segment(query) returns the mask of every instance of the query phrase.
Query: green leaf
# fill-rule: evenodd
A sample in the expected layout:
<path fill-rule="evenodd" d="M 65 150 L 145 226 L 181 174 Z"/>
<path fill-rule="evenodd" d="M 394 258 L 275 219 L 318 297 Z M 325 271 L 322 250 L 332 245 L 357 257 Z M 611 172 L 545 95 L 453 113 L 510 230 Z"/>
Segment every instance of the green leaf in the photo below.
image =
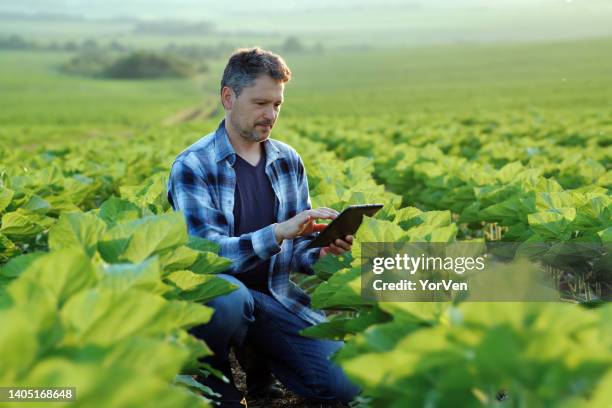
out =
<path fill-rule="evenodd" d="M 17 247 L 12 241 L 2 234 L 0 234 L 0 263 L 6 262 L 15 255 L 19 253 L 19 249 Z"/>
<path fill-rule="evenodd" d="M 42 214 L 47 214 L 52 208 L 50 203 L 37 195 L 33 195 L 26 204 L 21 207 L 22 208 L 29 211 Z"/>
<path fill-rule="evenodd" d="M 583 205 L 576 208 L 576 219 L 574 220 L 573 227 L 578 230 L 598 232 L 603 228 L 612 225 L 612 208 L 611 199 L 608 197 L 596 197 L 589 200 Z"/>
<path fill-rule="evenodd" d="M 313 266 L 315 273 L 318 278 L 323 280 L 327 280 L 336 272 L 346 268 L 350 267 L 353 257 L 349 254 L 343 254 L 338 256 L 324 256 L 316 261 Z"/>
<path fill-rule="evenodd" d="M 601 237 L 601 241 L 604 243 L 612 243 L 612 227 L 609 227 L 604 230 L 601 231 L 597 234 Z"/>
<path fill-rule="evenodd" d="M 197 261 L 201 253 L 186 246 L 182 246 L 177 248 L 173 248 L 159 253 L 160 262 L 162 266 L 163 273 L 166 274 L 172 271 L 187 269 Z"/>
<path fill-rule="evenodd" d="M 171 289 L 168 286 L 162 283 L 161 278 L 159 261 L 157 257 L 152 257 L 138 264 L 113 264 L 102 267 L 100 271 L 101 275 L 100 288 L 118 291 L 123 291 L 132 288 L 137 288 L 145 290 L 151 293 L 162 294 Z"/>
<path fill-rule="evenodd" d="M 397 224 L 401 224 L 402 222 L 406 222 L 420 215 L 422 212 L 419 208 L 413 207 L 408 206 L 394 211 L 394 215 L 392 220 Z"/>
<path fill-rule="evenodd" d="M 14 191 L 11 190 L 7 188 L 0 186 L 0 213 L 2 213 L 9 205 L 14 195 Z"/>
<path fill-rule="evenodd" d="M 19 208 L 16 211 L 4 214 L 2 218 L 2 225 L 0 228 L 0 233 L 1 233 L 12 239 L 19 240 L 30 239 L 41 233 L 51 226 L 55 221 L 54 219 Z"/>
<path fill-rule="evenodd" d="M 197 381 L 190 375 L 177 375 L 174 381 L 175 384 L 179 384 L 202 392 L 206 395 L 216 397 L 218 398 L 221 397 L 221 394 L 215 392 L 209 387 L 202 384 Z"/>
<path fill-rule="evenodd" d="M 312 302 L 312 307 L 317 309 L 322 308 L 344 308 L 351 309 L 358 306 L 368 305 L 372 303 L 361 298 L 361 285 L 360 268 L 345 269 L 337 272 L 326 282 L 322 282 L 314 291 L 311 296 Z"/>
<path fill-rule="evenodd" d="M 90 257 L 94 255 L 99 240 L 106 228 L 105 223 L 98 218 L 90 214 L 80 213 L 65 213 L 60 216 L 58 222 L 49 230 L 49 247 L 53 250 L 72 247 L 81 247 Z"/>
<path fill-rule="evenodd" d="M 564 191 L 560 192 L 548 192 L 536 193 L 536 210 L 541 211 L 555 210 L 559 208 L 563 208 L 576 207 L 583 203 L 579 202 L 584 200 L 577 199 L 581 196 L 575 195 L 568 191 Z"/>
<path fill-rule="evenodd" d="M 199 324 L 206 323 L 212 315 L 212 309 L 204 306 L 188 302 L 176 301 L 169 301 L 159 296 L 134 288 L 119 292 L 99 289 L 92 289 L 81 292 L 69 299 L 62 311 L 63 320 L 72 334 L 69 343 L 78 344 L 85 342 L 101 345 L 109 345 L 127 338 L 136 334 L 149 335 L 166 335 L 177 329 L 190 327 Z"/>
<path fill-rule="evenodd" d="M 104 202 L 100 207 L 98 215 L 109 227 L 111 227 L 117 224 L 135 220 L 141 217 L 141 211 L 139 207 L 129 201 L 118 198 L 113 196 Z"/>
<path fill-rule="evenodd" d="M 220 250 L 220 245 L 213 242 L 197 236 L 189 235 L 188 240 L 187 246 L 192 249 L 204 252 L 210 252 L 218 254 Z"/>
<path fill-rule="evenodd" d="M 158 338 L 142 336 L 137 335 L 116 343 L 105 355 L 101 365 L 108 367 L 124 367 L 128 369 L 136 369 L 142 374 L 148 374 L 167 381 L 172 381 L 177 373 L 190 356 L 189 350 L 181 344 L 176 342 L 170 342 L 162 337 Z"/>
<path fill-rule="evenodd" d="M 514 224 L 520 221 L 520 214 L 523 210 L 523 207 L 520 196 L 514 196 L 502 202 L 492 205 L 481 210 L 480 214 L 481 220 L 491 222 L 498 222 L 504 225 L 509 225 Z"/>
<path fill-rule="evenodd" d="M 0 372 L 0 381 L 4 380 L 3 384 L 10 380 L 13 385 L 17 377 L 27 372 L 27 371 L 35 361 L 40 350 L 40 346 L 37 338 L 38 332 L 38 326 L 31 319 L 27 312 L 32 312 L 32 310 L 13 308 L 6 310 L 0 309 L 0 317 L 3 327 L 0 331 L 0 349 L 4 351 L 0 355 L 0 365 L 2 369 Z"/>
<path fill-rule="evenodd" d="M 516 178 L 517 174 L 522 172 L 525 169 L 520 161 L 514 161 L 516 162 L 509 163 L 504 166 L 497 172 L 496 177 L 501 183 L 508 184 L 512 183 Z"/>
<path fill-rule="evenodd" d="M 322 323 L 317 325 L 308 327 L 300 332 L 301 335 L 314 338 L 322 338 L 340 340 L 344 339 L 347 335 L 356 334 L 375 324 L 385 323 L 391 320 L 391 316 L 375 306 L 374 308 L 362 310 L 354 317 L 336 317 L 327 322 Z"/>
<path fill-rule="evenodd" d="M 206 303 L 217 297 L 232 292 L 238 288 L 226 280 L 212 275 L 204 275 L 196 274 L 190 271 L 173 271 L 166 279 L 181 291 L 174 296 L 178 299 L 201 303 Z"/>
<path fill-rule="evenodd" d="M 46 254 L 42 252 L 36 252 L 34 253 L 24 254 L 11 259 L 8 263 L 0 267 L 0 276 L 13 279 L 18 277 L 25 270 L 37 259 Z M 0 243 L 2 238 L 0 235 Z"/>
<path fill-rule="evenodd" d="M 450 242 L 455 240 L 457 232 L 457 228 L 456 224 L 452 224 L 445 227 L 437 227 L 423 224 L 409 230 L 408 235 L 410 242 Z"/>
<path fill-rule="evenodd" d="M 528 215 L 528 221 L 531 228 L 539 235 L 547 239 L 567 240 L 570 236 L 571 230 L 568 228 L 576 216 L 576 208 L 559 208 L 555 210 L 543 211 Z"/>
<path fill-rule="evenodd" d="M 168 381 L 158 376 L 144 372 L 136 367 L 127 367 L 123 365 L 114 365 L 102 366 L 99 358 L 94 357 L 89 362 L 85 361 L 76 362 L 65 358 L 54 357 L 41 360 L 24 379 L 22 384 L 15 384 L 20 386 L 45 387 L 61 387 L 69 384 L 77 389 L 77 401 L 85 406 L 124 407 L 138 407 L 153 406 L 183 408 L 205 408 L 209 406 L 203 398 L 190 392 L 183 387 L 173 385 Z M 149 354 L 151 360 L 156 358 L 153 348 Z"/>
<path fill-rule="evenodd" d="M 365 243 L 370 243 L 399 242 L 406 239 L 406 232 L 403 230 L 396 224 L 390 221 L 374 219 L 369 217 L 364 217 L 361 225 L 355 236 L 355 242 L 352 248 L 352 253 L 353 259 L 357 261 L 361 259 L 362 255 L 362 245 Z"/>
<path fill-rule="evenodd" d="M 201 274 L 214 274 L 219 273 L 225 271 L 230 268 L 232 264 L 231 260 L 220 256 L 210 252 L 203 252 L 198 255 L 197 261 L 189 268 L 194 272 Z"/>
<path fill-rule="evenodd" d="M 168 249 L 177 247 L 187 243 L 187 230 L 183 215 L 177 212 L 162 215 L 146 217 L 138 220 L 116 225 L 104 234 L 98 246 L 99 251 L 107 262 L 121 262 L 125 261 L 140 262 L 152 255 Z"/>
<path fill-rule="evenodd" d="M 588 402 L 588 406 L 594 407 L 599 406 L 603 407 L 610 404 L 610 401 L 612 401 L 612 372 L 610 371 L 604 375 L 602 379 L 598 382 L 597 386 Z"/>
<path fill-rule="evenodd" d="M 37 256 L 33 259 L 23 258 L 19 261 L 28 264 L 22 272 L 19 278 L 11 283 L 7 290 L 17 303 L 26 303 L 38 296 L 44 296 L 48 293 L 52 295 L 59 305 L 63 304 L 73 295 L 85 289 L 93 287 L 97 281 L 95 270 L 90 258 L 79 249 L 75 248 L 56 250 L 41 256 Z"/>

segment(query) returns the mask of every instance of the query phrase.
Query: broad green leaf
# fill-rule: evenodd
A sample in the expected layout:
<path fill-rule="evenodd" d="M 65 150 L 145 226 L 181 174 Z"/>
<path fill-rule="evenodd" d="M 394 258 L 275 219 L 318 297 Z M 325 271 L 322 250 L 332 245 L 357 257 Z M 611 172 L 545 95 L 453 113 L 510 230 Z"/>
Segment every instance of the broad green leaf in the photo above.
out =
<path fill-rule="evenodd" d="M 51 208 L 51 204 L 49 202 L 37 195 L 33 195 L 28 201 L 22 208 L 29 211 L 36 213 L 43 214 L 47 214 Z"/>
<path fill-rule="evenodd" d="M 176 271 L 167 276 L 167 280 L 181 291 L 175 295 L 177 299 L 186 300 L 201 303 L 206 303 L 218 296 L 227 294 L 237 289 L 237 287 L 226 280 L 212 275 L 206 275 L 196 274 L 190 271 Z"/>
<path fill-rule="evenodd" d="M 133 366 L 129 367 L 118 365 L 102 367 L 99 359 L 92 358 L 90 362 L 84 361 L 75 362 L 65 358 L 57 357 L 50 357 L 37 364 L 24 380 L 22 386 L 29 384 L 33 387 L 60 387 L 70 384 L 77 389 L 77 401 L 84 406 L 100 406 L 122 408 L 149 406 L 188 408 L 196 407 L 205 408 L 209 406 L 203 398 L 198 396 L 182 387 L 172 385 L 166 380 Z M 151 360 L 157 358 L 152 349 L 150 355 Z"/>
<path fill-rule="evenodd" d="M 70 344 L 77 344 L 85 342 L 101 345 L 109 345 L 138 333 L 145 335 L 165 335 L 178 328 L 184 328 L 207 322 L 212 314 L 212 309 L 192 303 L 179 301 L 169 301 L 159 296 L 134 288 L 119 292 L 98 289 L 91 289 L 80 293 L 69 299 L 62 312 L 63 318 L 67 328 L 72 333 Z"/>
<path fill-rule="evenodd" d="M 167 292 L 170 288 L 162 283 L 160 269 L 159 261 L 157 257 L 152 257 L 142 262 L 137 264 L 124 263 L 126 264 L 114 264 L 103 266 L 100 270 L 100 288 L 116 291 L 123 291 L 132 288 L 139 288 L 151 293 L 160 294 Z"/>
<path fill-rule="evenodd" d="M 188 240 L 187 246 L 192 249 L 204 252 L 210 252 L 218 254 L 220 250 L 220 245 L 213 242 L 197 236 L 189 235 Z"/>
<path fill-rule="evenodd" d="M 11 308 L 7 310 L 0 309 L 0 317 L 3 327 L 0 331 L 0 349 L 4 351 L 0 355 L 0 366 L 3 368 L 0 371 L 0 380 L 4 383 L 9 383 L 13 384 L 17 377 L 24 374 L 35 361 L 39 352 L 40 346 L 37 338 L 38 326 L 33 323 L 27 313 L 27 309 Z"/>
<path fill-rule="evenodd" d="M 601 238 L 601 241 L 605 243 L 612 243 L 612 227 L 609 227 L 604 230 L 599 232 L 598 234 Z"/>
<path fill-rule="evenodd" d="M 378 305 L 382 310 L 393 316 L 394 319 L 399 322 L 413 322 L 421 324 L 425 323 L 432 324 L 441 320 L 443 315 L 449 307 L 449 304 L 444 302 L 379 302 Z"/>
<path fill-rule="evenodd" d="M 201 252 L 198 257 L 195 263 L 191 265 L 189 269 L 196 273 L 203 274 L 214 274 L 219 273 L 225 271 L 231 267 L 231 260 L 220 256 L 210 252 Z"/>
<path fill-rule="evenodd" d="M 61 215 L 57 223 L 49 230 L 49 248 L 53 250 L 72 247 L 80 247 L 90 256 L 94 255 L 99 240 L 106 228 L 104 222 L 98 218 L 90 214 L 80 213 L 66 213 Z"/>
<path fill-rule="evenodd" d="M 177 343 L 172 343 L 161 337 L 157 338 L 141 336 L 126 337 L 126 339 L 117 343 L 106 353 L 102 362 L 103 367 L 111 368 L 124 367 L 130 369 L 137 369 L 140 373 L 151 375 L 168 381 L 172 381 L 178 371 L 179 372 L 190 355 L 189 349 Z"/>
<path fill-rule="evenodd" d="M 368 217 L 364 217 L 361 225 L 355 236 L 356 244 L 353 245 L 352 250 L 353 257 L 356 261 L 360 261 L 362 256 L 362 243 L 374 243 L 399 242 L 406 239 L 406 232 L 403 230 L 396 224 L 392 222 L 384 220 L 379 220 Z"/>
<path fill-rule="evenodd" d="M 314 291 L 311 296 L 312 302 L 312 307 L 317 309 L 332 308 L 352 308 L 371 304 L 372 303 L 361 298 L 361 285 L 360 268 L 344 269 L 337 272 L 326 282 L 322 282 Z"/>
<path fill-rule="evenodd" d="M 161 265 L 163 273 L 166 274 L 172 271 L 187 269 L 197 261 L 201 253 L 202 252 L 197 251 L 186 246 L 181 246 L 177 248 L 172 248 L 168 250 L 160 252 L 159 255 Z"/>
<path fill-rule="evenodd" d="M 152 255 L 168 249 L 180 246 L 187 243 L 187 229 L 182 214 L 177 212 L 156 216 L 151 216 L 117 225 L 106 232 L 99 243 L 98 248 L 104 259 L 110 262 L 120 262 L 125 261 L 140 262 Z"/>
<path fill-rule="evenodd" d="M 568 228 L 576 216 L 576 208 L 559 208 L 555 210 L 543 211 L 528 215 L 529 226 L 539 235 L 547 239 L 554 239 L 561 240 L 568 239 L 570 231 Z"/>
<path fill-rule="evenodd" d="M 409 230 L 408 235 L 410 242 L 449 242 L 454 241 L 457 233 L 457 228 L 456 224 L 452 224 L 445 227 L 433 227 L 426 224 L 422 224 Z"/>
<path fill-rule="evenodd" d="M 17 240 L 30 239 L 41 233 L 51 226 L 55 221 L 54 219 L 19 208 L 16 211 L 4 214 L 2 218 L 2 225 L 0 228 L 0 232 L 9 238 Z"/>
<path fill-rule="evenodd" d="M 322 338 L 340 340 L 351 334 L 356 334 L 375 324 L 379 324 L 387 322 L 391 320 L 391 316 L 375 306 L 374 308 L 368 309 L 361 310 L 355 317 L 336 317 L 327 322 L 322 323 L 314 326 L 311 326 L 301 331 L 300 334 L 314 338 Z"/>
<path fill-rule="evenodd" d="M 6 262 L 14 256 L 19 253 L 19 250 L 15 244 L 8 238 L 2 234 L 0 234 L 0 263 Z"/>
<path fill-rule="evenodd" d="M 542 211 L 555 210 L 559 208 L 563 208 L 576 207 L 585 203 L 583 200 L 579 200 L 579 195 L 575 195 L 568 191 L 564 191 L 562 192 L 548 192 L 536 193 L 536 211 Z"/>
<path fill-rule="evenodd" d="M 7 188 L 0 186 L 0 213 L 2 213 L 9 205 L 14 195 L 14 191 L 11 190 Z"/>
<path fill-rule="evenodd" d="M 583 231 L 599 231 L 608 226 L 612 226 L 612 205 L 610 197 L 596 197 L 576 208 L 576 217 L 573 223 L 573 228 Z"/>
<path fill-rule="evenodd" d="M 314 263 L 313 268 L 317 277 L 323 280 L 327 280 L 336 272 L 346 268 L 350 267 L 353 257 L 349 255 L 344 254 L 337 256 L 325 256 L 319 259 Z"/>
<path fill-rule="evenodd" d="M 100 207 L 98 215 L 109 227 L 111 227 L 119 223 L 131 221 L 138 219 L 141 215 L 141 210 L 134 204 L 129 201 L 118 198 L 113 196 L 104 202 Z"/>
<path fill-rule="evenodd" d="M 60 306 L 77 293 L 95 285 L 97 281 L 95 270 L 90 258 L 79 249 L 75 248 L 69 248 L 54 251 L 48 254 L 33 259 L 21 273 L 18 279 L 12 282 L 9 288 L 9 293 L 18 304 L 26 303 L 38 296 L 42 296 L 46 293 L 51 294 Z"/>
<path fill-rule="evenodd" d="M 520 196 L 514 196 L 502 202 L 492 205 L 481 210 L 480 214 L 481 220 L 491 222 L 498 222 L 504 225 L 509 225 L 517 223 L 520 219 L 519 215 L 523 209 Z"/>
<path fill-rule="evenodd" d="M 407 222 L 423 213 L 421 210 L 415 207 L 405 207 L 395 211 L 395 214 L 393 220 L 396 224 L 400 224 L 400 226 L 402 222 Z"/>
<path fill-rule="evenodd" d="M 515 180 L 518 173 L 523 172 L 524 168 L 520 161 L 515 161 L 517 162 L 508 163 L 497 172 L 496 176 L 498 180 L 502 183 L 507 184 L 511 183 Z"/>
<path fill-rule="evenodd" d="M 45 255 L 45 253 L 39 252 L 24 254 L 11 259 L 8 263 L 0 267 L 0 276 L 5 277 L 12 278 L 10 279 L 17 278 L 25 270 L 28 268 L 33 261 Z M 2 237 L 0 235 L 0 243 Z"/>
<path fill-rule="evenodd" d="M 607 405 L 610 405 L 610 401 L 612 401 L 612 371 L 608 371 L 598 383 L 596 388 L 588 402 L 584 405 L 594 407 L 599 406 L 603 407 Z"/>

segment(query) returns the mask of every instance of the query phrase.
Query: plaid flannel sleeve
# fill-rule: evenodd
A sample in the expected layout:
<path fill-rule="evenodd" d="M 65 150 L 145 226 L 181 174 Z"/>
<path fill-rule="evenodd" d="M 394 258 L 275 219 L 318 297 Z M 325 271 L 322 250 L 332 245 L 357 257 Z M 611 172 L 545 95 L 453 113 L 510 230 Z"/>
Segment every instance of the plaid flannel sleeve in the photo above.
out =
<path fill-rule="evenodd" d="M 312 267 L 319 258 L 320 248 L 306 249 L 306 246 L 316 237 L 315 233 L 311 234 L 294 239 L 292 262 L 292 271 L 299 272 L 310 275 L 314 275 L 314 271 Z M 298 190 L 297 213 L 307 210 L 312 208 L 309 194 L 309 190 L 307 176 L 305 168 L 301 160 L 298 155 L 297 171 L 298 185 Z"/>
<path fill-rule="evenodd" d="M 212 196 L 211 186 L 205 182 L 206 178 L 191 166 L 180 160 L 174 163 L 170 175 L 168 189 L 172 205 L 175 210 L 183 212 L 186 219 L 189 234 L 198 236 L 216 243 L 220 245 L 220 255 L 232 260 L 232 266 L 228 273 L 235 274 L 249 270 L 281 251 L 274 234 L 274 224 L 265 227 L 253 232 L 236 237 L 229 237 L 227 221 L 221 210 L 215 206 Z"/>

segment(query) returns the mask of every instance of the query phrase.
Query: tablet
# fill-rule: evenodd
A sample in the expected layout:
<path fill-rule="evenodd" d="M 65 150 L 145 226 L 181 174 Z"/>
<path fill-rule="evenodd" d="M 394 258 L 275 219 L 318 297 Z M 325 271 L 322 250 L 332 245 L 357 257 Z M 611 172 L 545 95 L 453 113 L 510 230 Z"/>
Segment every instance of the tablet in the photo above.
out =
<path fill-rule="evenodd" d="M 352 205 L 346 208 L 321 232 L 317 236 L 314 240 L 312 240 L 306 248 L 310 248 L 323 247 L 327 246 L 339 238 L 343 238 L 347 235 L 354 235 L 360 227 L 364 215 L 372 216 L 378 212 L 383 206 L 383 204 L 366 204 L 364 205 Z"/>

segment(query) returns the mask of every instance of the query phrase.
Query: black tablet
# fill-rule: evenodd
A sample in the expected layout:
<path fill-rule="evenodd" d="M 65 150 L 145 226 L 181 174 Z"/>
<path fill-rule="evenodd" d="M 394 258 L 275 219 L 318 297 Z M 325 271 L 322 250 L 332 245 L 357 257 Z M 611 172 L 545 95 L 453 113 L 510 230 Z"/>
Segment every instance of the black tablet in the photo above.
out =
<path fill-rule="evenodd" d="M 384 204 L 366 204 L 364 205 L 353 205 L 346 208 L 313 240 L 309 244 L 307 248 L 323 247 L 327 246 L 339 238 L 343 238 L 347 235 L 354 235 L 360 226 L 364 215 L 372 216 L 382 208 Z"/>

